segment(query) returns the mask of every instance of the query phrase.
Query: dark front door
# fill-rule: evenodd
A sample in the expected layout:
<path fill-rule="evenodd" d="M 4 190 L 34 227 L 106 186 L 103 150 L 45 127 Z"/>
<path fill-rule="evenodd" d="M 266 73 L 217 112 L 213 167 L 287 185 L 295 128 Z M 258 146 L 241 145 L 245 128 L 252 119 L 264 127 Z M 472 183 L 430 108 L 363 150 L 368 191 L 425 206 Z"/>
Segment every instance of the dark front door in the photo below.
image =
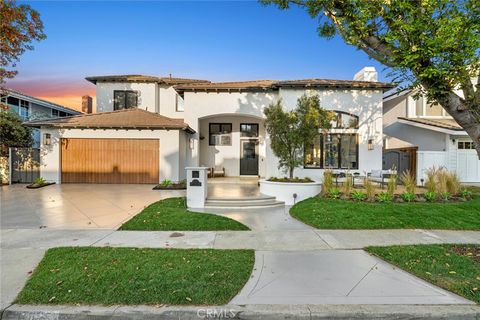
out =
<path fill-rule="evenodd" d="M 258 175 L 258 153 L 257 140 L 241 140 L 241 148 L 240 171 L 240 175 Z"/>

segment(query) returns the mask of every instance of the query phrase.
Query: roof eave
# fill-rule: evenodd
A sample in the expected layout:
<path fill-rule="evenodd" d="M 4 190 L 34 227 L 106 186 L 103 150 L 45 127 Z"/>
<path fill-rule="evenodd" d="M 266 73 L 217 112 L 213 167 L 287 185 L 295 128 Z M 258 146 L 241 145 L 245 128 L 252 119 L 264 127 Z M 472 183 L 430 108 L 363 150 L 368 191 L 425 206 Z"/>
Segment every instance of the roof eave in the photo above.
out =
<path fill-rule="evenodd" d="M 417 122 L 408 120 L 400 118 L 397 120 L 401 123 L 409 125 L 416 127 L 434 131 L 452 135 L 462 136 L 468 134 L 462 129 L 450 129 L 443 127 L 432 125 Z"/>

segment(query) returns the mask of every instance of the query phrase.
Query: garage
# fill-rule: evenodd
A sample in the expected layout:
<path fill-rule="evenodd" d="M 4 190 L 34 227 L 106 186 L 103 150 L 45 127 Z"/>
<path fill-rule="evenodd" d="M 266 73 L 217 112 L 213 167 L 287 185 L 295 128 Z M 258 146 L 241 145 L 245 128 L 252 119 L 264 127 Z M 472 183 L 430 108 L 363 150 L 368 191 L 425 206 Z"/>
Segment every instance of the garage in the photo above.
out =
<path fill-rule="evenodd" d="M 160 145 L 159 144 L 159 139 L 143 139 L 67 138 L 61 138 L 61 183 L 94 183 L 127 184 L 155 184 L 159 182 L 159 171 L 160 167 L 159 158 Z"/>

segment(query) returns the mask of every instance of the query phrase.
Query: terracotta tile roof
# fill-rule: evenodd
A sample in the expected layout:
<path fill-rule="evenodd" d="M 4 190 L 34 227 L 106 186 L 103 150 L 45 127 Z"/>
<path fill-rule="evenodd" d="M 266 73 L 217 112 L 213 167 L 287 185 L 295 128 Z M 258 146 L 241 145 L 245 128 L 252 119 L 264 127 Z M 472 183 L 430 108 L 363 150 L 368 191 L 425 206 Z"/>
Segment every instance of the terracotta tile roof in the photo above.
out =
<path fill-rule="evenodd" d="M 432 119 L 420 118 L 416 118 L 398 117 L 398 119 L 400 119 L 405 120 L 410 122 L 422 124 L 436 127 L 446 129 L 458 131 L 464 131 L 464 130 L 455 120 L 451 119 Z"/>
<path fill-rule="evenodd" d="M 347 80 L 312 79 L 305 79 L 303 80 L 290 80 L 286 81 L 270 80 L 239 81 L 237 82 L 221 82 L 199 83 L 191 83 L 180 85 L 176 85 L 175 88 L 180 91 L 194 91 L 198 90 L 205 91 L 236 90 L 242 90 L 246 91 L 255 90 L 276 90 L 282 87 L 294 87 L 303 88 L 314 87 L 337 88 L 370 89 L 381 89 L 386 90 L 394 87 L 392 84 L 380 82 L 359 81 Z"/>
<path fill-rule="evenodd" d="M 132 82 L 155 83 L 159 83 L 171 85 L 180 84 L 193 83 L 202 82 L 211 82 L 207 80 L 193 79 L 181 78 L 165 77 L 161 77 L 141 75 L 108 75 L 106 76 L 97 76 L 85 77 L 86 80 L 95 84 L 98 82 Z"/>
<path fill-rule="evenodd" d="M 304 79 L 302 80 L 293 80 L 279 81 L 276 85 L 280 87 L 330 87 L 353 88 L 362 88 L 373 89 L 377 88 L 382 89 L 390 89 L 395 86 L 389 83 L 368 81 L 341 80 L 327 79 Z"/>
<path fill-rule="evenodd" d="M 59 128 L 100 128 L 105 129 L 109 128 L 120 129 L 139 129 L 182 130 L 192 133 L 196 132 L 187 125 L 183 119 L 173 119 L 141 109 L 135 108 L 127 109 L 109 112 L 105 112 L 92 114 L 86 114 L 75 116 L 51 119 L 28 121 L 23 124 L 34 127 L 47 126 Z"/>

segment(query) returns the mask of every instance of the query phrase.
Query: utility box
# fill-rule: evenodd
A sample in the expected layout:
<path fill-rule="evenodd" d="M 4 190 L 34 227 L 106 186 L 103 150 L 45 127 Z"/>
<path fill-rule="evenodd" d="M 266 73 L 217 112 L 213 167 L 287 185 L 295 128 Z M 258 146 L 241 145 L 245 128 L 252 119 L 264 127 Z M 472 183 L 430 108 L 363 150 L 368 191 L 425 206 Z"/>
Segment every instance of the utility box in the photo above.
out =
<path fill-rule="evenodd" d="M 208 179 L 208 167 L 186 167 L 187 187 L 187 207 L 192 208 L 204 208 L 205 204 L 208 193 L 208 185 L 207 187 Z"/>

